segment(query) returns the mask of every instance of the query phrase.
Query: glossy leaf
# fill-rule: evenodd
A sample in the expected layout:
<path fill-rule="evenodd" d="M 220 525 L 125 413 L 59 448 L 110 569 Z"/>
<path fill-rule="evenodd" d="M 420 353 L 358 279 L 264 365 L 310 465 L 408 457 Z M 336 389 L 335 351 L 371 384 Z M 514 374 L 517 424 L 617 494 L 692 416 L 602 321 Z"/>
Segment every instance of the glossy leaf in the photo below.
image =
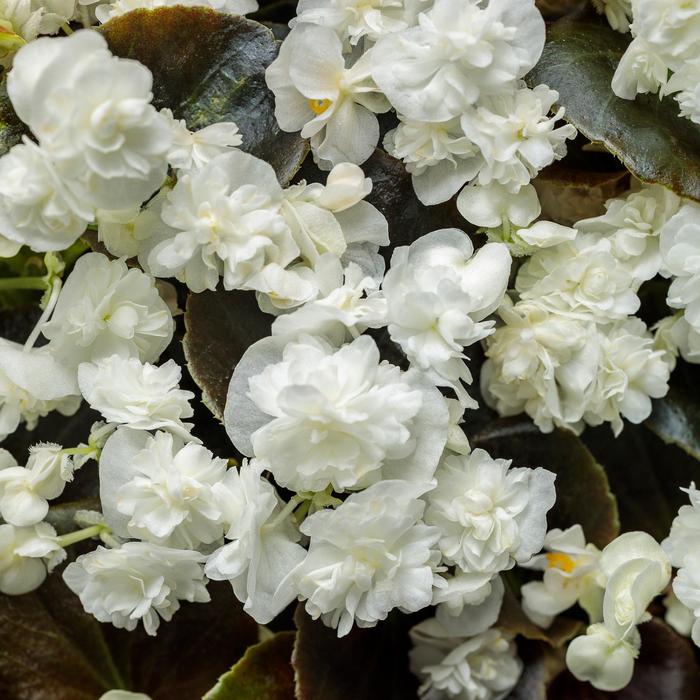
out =
<path fill-rule="evenodd" d="M 199 697 L 215 683 L 217 677 L 243 655 L 247 646 L 257 641 L 257 626 L 236 601 L 228 584 L 209 584 L 212 602 L 206 605 L 184 603 L 171 622 L 162 624 L 156 638 L 149 637 L 141 630 L 127 632 L 99 622 L 83 611 L 79 599 L 69 591 L 58 574 L 53 574 L 35 593 L 15 597 L 0 595 L 0 696 L 5 700 L 95 700 L 109 689 L 123 688 L 146 693 L 154 700 L 186 699 Z"/>
<path fill-rule="evenodd" d="M 409 646 L 408 629 L 411 623 L 409 617 L 396 611 L 385 621 L 373 628 L 361 629 L 356 627 L 346 636 L 338 639 L 336 631 L 327 627 L 319 620 L 312 621 L 301 605 L 297 609 L 295 620 L 298 631 L 294 650 L 293 663 L 297 681 L 297 700 L 412 700 L 417 698 L 417 681 L 410 673 L 408 666 L 408 654 Z"/>
<path fill-rule="evenodd" d="M 615 496 L 610 492 L 608 480 L 604 469 L 595 460 L 583 443 L 571 432 L 558 429 L 548 434 L 543 434 L 531 423 L 522 419 L 503 419 L 495 422 L 472 438 L 473 445 L 484 449 L 493 457 L 512 459 L 515 467 L 544 467 L 556 473 L 557 502 L 547 516 L 548 528 L 565 528 L 577 523 L 582 526 L 588 540 L 602 547 L 617 536 L 619 529 L 619 520 Z"/>
<path fill-rule="evenodd" d="M 295 632 L 279 632 L 272 637 L 248 649 L 243 657 L 226 673 L 222 676 L 214 687 L 205 695 L 203 700 L 294 700 L 295 696 L 294 675 L 291 663 L 292 652 L 295 638 Z"/>
<path fill-rule="evenodd" d="M 222 420 L 230 378 L 237 362 L 250 345 L 269 334 L 273 317 L 260 311 L 254 293 L 242 291 L 229 292 L 218 290 L 189 295 L 185 313 L 186 333 L 183 344 L 190 374 L 202 391 L 202 399 L 218 419 Z"/>
<path fill-rule="evenodd" d="M 23 135 L 28 133 L 28 129 L 16 114 L 8 96 L 6 86 L 6 79 L 4 76 L 0 84 L 0 156 L 7 152 L 15 145 L 20 142 Z"/>
<path fill-rule="evenodd" d="M 559 92 L 559 104 L 566 108 L 566 119 L 591 141 L 600 142 L 623 162 L 630 171 L 643 181 L 660 183 L 672 189 L 680 195 L 700 200 L 700 126 L 678 115 L 679 106 L 670 96 L 660 101 L 657 95 L 638 95 L 635 100 L 620 99 L 612 92 L 611 83 L 615 69 L 629 41 L 629 36 L 614 31 L 602 17 L 587 15 L 574 18 L 564 18 L 548 28 L 547 41 L 540 61 L 526 78 L 530 85 L 545 84 Z"/>
<path fill-rule="evenodd" d="M 152 71 L 154 78 L 154 103 L 158 108 L 169 107 L 177 118 L 184 118 L 192 131 L 216 122 L 230 120 L 237 124 L 243 137 L 242 148 L 272 164 L 281 183 L 287 184 L 301 164 L 307 152 L 307 144 L 299 135 L 283 132 L 279 129 L 274 114 L 274 96 L 267 88 L 264 77 L 265 69 L 276 57 L 279 45 L 271 31 L 259 23 L 234 15 L 216 12 L 207 8 L 177 6 L 151 10 L 139 9 L 112 19 L 100 28 L 113 52 L 119 56 L 138 60 Z"/>

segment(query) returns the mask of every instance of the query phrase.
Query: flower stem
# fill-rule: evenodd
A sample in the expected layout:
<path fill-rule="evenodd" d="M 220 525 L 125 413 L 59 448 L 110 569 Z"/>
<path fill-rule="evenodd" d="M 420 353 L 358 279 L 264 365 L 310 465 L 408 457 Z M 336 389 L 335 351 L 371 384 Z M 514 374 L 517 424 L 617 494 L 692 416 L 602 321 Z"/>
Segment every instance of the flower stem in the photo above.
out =
<path fill-rule="evenodd" d="M 69 455 L 87 455 L 99 451 L 98 448 L 88 445 L 86 446 L 70 448 L 61 450 L 62 454 Z"/>
<path fill-rule="evenodd" d="M 50 317 L 56 305 L 62 286 L 61 278 L 56 278 L 53 282 L 51 292 L 47 301 L 46 306 L 41 315 L 34 328 L 27 339 L 24 345 L 24 350 L 27 351 L 31 350 L 40 334 L 44 324 Z"/>
<path fill-rule="evenodd" d="M 34 276 L 29 276 L 25 277 L 16 277 L 0 279 L 0 290 L 18 290 L 22 289 L 27 290 L 44 290 L 48 288 L 48 283 L 44 277 Z"/>
<path fill-rule="evenodd" d="M 104 531 L 109 530 L 108 526 L 102 524 L 98 524 L 57 537 L 57 542 L 60 547 L 64 548 L 78 542 L 98 536 Z"/>

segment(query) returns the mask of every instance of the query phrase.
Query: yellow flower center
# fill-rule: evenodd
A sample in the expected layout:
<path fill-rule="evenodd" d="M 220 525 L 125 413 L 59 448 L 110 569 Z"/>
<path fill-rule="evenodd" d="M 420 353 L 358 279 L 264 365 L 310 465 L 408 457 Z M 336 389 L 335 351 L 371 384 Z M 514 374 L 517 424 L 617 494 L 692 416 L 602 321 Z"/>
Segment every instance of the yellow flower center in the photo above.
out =
<path fill-rule="evenodd" d="M 311 110 L 317 115 L 324 113 L 331 105 L 333 101 L 326 99 L 309 99 L 308 102 Z"/>
<path fill-rule="evenodd" d="M 557 568 L 567 573 L 571 573 L 576 567 L 576 563 L 574 559 L 567 554 L 556 552 L 550 552 L 545 554 L 550 568 Z"/>

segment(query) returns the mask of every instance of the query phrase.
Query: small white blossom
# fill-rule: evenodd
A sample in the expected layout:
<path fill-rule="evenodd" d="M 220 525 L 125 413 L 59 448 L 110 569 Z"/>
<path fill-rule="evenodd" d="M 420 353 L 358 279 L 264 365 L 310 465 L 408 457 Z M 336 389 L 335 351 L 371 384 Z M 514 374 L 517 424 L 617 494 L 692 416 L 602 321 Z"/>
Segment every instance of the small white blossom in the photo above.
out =
<path fill-rule="evenodd" d="M 406 169 L 411 175 L 415 192 L 421 202 L 427 206 L 449 200 L 464 185 L 476 176 L 483 163 L 479 149 L 465 134 L 457 117 L 444 122 L 425 122 L 400 117 L 399 126 L 386 134 L 383 144 L 389 153 L 404 162 Z"/>
<path fill-rule="evenodd" d="M 54 410 L 68 417 L 76 412 L 81 402 L 75 376 L 75 372 L 57 361 L 53 354 L 43 349 L 25 349 L 22 345 L 0 338 L 0 442 L 15 431 L 22 421 L 28 430 L 34 430 L 39 419 Z"/>
<path fill-rule="evenodd" d="M 629 32 L 632 15 L 632 11 L 631 0 L 593 0 L 594 7 L 599 14 L 604 14 L 610 25 L 615 30 L 622 33 Z"/>
<path fill-rule="evenodd" d="M 467 110 L 461 117 L 461 126 L 466 136 L 480 149 L 484 162 L 479 171 L 477 182 L 481 185 L 487 185 L 495 181 L 515 193 L 523 186 L 528 184 L 543 168 L 564 156 L 566 152 L 566 140 L 576 137 L 576 129 L 568 124 L 555 126 L 564 114 L 564 107 L 560 108 L 550 117 L 550 111 L 560 95 L 543 84 L 531 89 L 523 85 L 517 89 L 486 98 Z M 519 28 L 518 35 L 525 30 Z"/>
<path fill-rule="evenodd" d="M 422 682 L 418 692 L 420 700 L 503 700 L 516 685 L 524 666 L 517 655 L 513 637 L 498 628 L 491 628 L 478 635 L 468 638 L 451 635 L 434 624 L 436 620 L 430 619 L 415 626 L 410 632 L 413 647 L 410 653 L 410 669 Z"/>
<path fill-rule="evenodd" d="M 575 525 L 565 530 L 554 529 L 548 532 L 544 540 L 545 553 L 536 556 L 521 565 L 528 568 L 544 570 L 544 575 L 542 581 L 531 581 L 522 585 L 521 592 L 523 597 L 522 606 L 526 615 L 537 624 L 543 627 L 549 627 L 557 615 L 578 603 L 584 608 L 593 622 L 602 619 L 602 606 L 603 588 L 598 584 L 600 551 L 592 544 L 586 543 L 584 534 L 580 525 Z"/>
<path fill-rule="evenodd" d="M 117 257 L 123 256 L 127 258 L 135 257 L 139 251 L 140 242 L 137 236 L 137 229 L 136 225 L 140 212 L 140 206 L 124 210 L 100 210 L 96 211 L 98 241 L 102 242 L 109 253 Z"/>
<path fill-rule="evenodd" d="M 662 547 L 668 556 L 671 563 L 674 567 L 681 567 L 686 554 L 694 550 L 700 540 L 700 491 L 695 487 L 695 483 L 691 482 L 688 488 L 680 489 L 689 495 L 690 504 L 682 505 L 673 521 L 669 535 L 662 543 Z"/>
<path fill-rule="evenodd" d="M 333 29 L 344 43 L 355 46 L 364 38 L 368 41 L 375 41 L 385 34 L 405 29 L 413 23 L 421 6 L 422 0 L 342 0 L 300 0 L 297 6 L 296 17 L 290 24 L 305 23 L 327 27 Z"/>
<path fill-rule="evenodd" d="M 134 10 L 143 8 L 148 9 L 156 9 L 160 7 L 171 7 L 179 5 L 189 7 L 207 7 L 222 12 L 235 15 L 245 15 L 258 11 L 258 0 L 113 0 L 115 1 L 98 4 L 95 10 L 95 14 L 98 20 L 103 23 L 114 17 L 122 15 Z M 92 4 L 94 0 L 80 0 L 82 4 Z"/>
<path fill-rule="evenodd" d="M 612 245 L 609 239 L 586 235 L 578 235 L 575 239 L 536 252 L 518 271 L 515 286 L 522 300 L 536 301 L 540 305 L 553 311 L 606 323 L 616 319 L 623 319 L 639 310 L 640 301 L 637 296 L 635 280 L 629 271 L 622 266 L 612 252 Z"/>
<path fill-rule="evenodd" d="M 322 510 L 308 517 L 301 526 L 301 531 L 310 538 L 309 550 L 305 559 L 291 572 L 290 577 L 301 599 L 306 599 L 306 611 L 315 619 L 321 617 L 326 625 L 337 629 L 339 638 L 348 634 L 355 623 L 360 627 L 373 627 L 393 609 L 398 608 L 404 612 L 414 612 L 430 605 L 435 577 L 434 569 L 439 558 L 436 546 L 440 531 L 421 522 L 424 506 L 420 497 L 430 485 L 394 480 L 378 482 L 361 492 L 352 495 L 335 510 Z"/>
<path fill-rule="evenodd" d="M 223 536 L 222 507 L 215 494 L 214 486 L 224 479 L 227 468 L 226 460 L 215 458 L 209 450 L 193 442 L 185 443 L 168 433 L 159 431 L 153 436 L 147 433 L 120 428 L 107 441 L 100 458 L 100 495 L 106 520 L 117 535 L 124 537 L 130 536 L 169 546 L 194 549 L 200 545 L 216 542 Z"/>
<path fill-rule="evenodd" d="M 256 289 L 255 277 L 271 262 L 285 267 L 298 256 L 299 251 L 280 212 L 282 192 L 273 169 L 268 163 L 241 151 L 235 150 L 216 157 L 200 170 L 191 171 L 182 176 L 164 200 L 154 204 L 156 211 L 162 205 L 160 227 L 140 252 L 140 260 L 148 271 L 159 277 L 175 277 L 196 292 L 215 289 L 222 275 L 225 289 Z"/>
<path fill-rule="evenodd" d="M 49 154 L 25 137 L 22 143 L 15 146 L 0 159 L 0 224 L 4 236 L 16 243 L 27 245 L 37 252 L 61 250 L 71 245 L 85 230 L 94 213 L 93 208 L 85 203 L 86 191 L 81 185 L 62 175 L 51 162 Z"/>
<path fill-rule="evenodd" d="M 80 30 L 67 37 L 38 39 L 19 50 L 8 78 L 8 93 L 17 114 L 30 128 L 49 157 L 60 170 L 62 176 L 83 183 L 88 203 L 98 209 L 125 209 L 139 204 L 159 188 L 165 178 L 167 166 L 166 155 L 172 141 L 167 123 L 151 104 L 152 75 L 145 66 L 135 61 L 115 57 L 108 50 L 106 40 L 94 30 Z"/>
<path fill-rule="evenodd" d="M 673 94 L 680 107 L 680 115 L 689 119 L 695 123 L 700 125 L 700 58 L 685 61 L 671 77 L 662 90 L 663 94 Z"/>
<path fill-rule="evenodd" d="M 58 544 L 56 532 L 49 524 L 42 522 L 29 527 L 15 527 L 10 524 L 0 524 L 0 593 L 7 595 L 22 595 L 39 587 L 46 578 L 47 573 L 65 557 L 65 553 Z"/>
<path fill-rule="evenodd" d="M 487 572 L 493 574 L 513 567 L 516 562 L 525 562 L 542 547 L 546 531 L 546 513 L 555 503 L 554 474 L 546 469 L 510 468 L 510 460 L 492 459 L 483 449 L 476 449 L 468 456 L 447 456 L 436 471 L 437 487 L 425 496 L 428 503 L 425 518 L 427 523 L 438 527 L 441 533 L 439 546 L 445 561 L 466 572 Z"/>
<path fill-rule="evenodd" d="M 690 632 L 693 642 L 700 647 L 700 555 L 694 550 L 687 550 L 683 558 L 681 567 L 678 571 L 673 583 L 673 591 L 680 602 L 692 612 L 694 618 Z"/>
<path fill-rule="evenodd" d="M 492 1 L 487 4 L 457 0 L 436 0 L 432 6 L 418 16 L 417 24 L 405 30 L 381 37 L 374 48 L 372 74 L 377 84 L 399 113 L 411 119 L 439 122 L 458 116 L 484 94 L 503 92 L 515 80 L 522 77 L 535 65 L 542 51 L 545 37 L 544 21 L 533 2 L 516 0 Z"/>
<path fill-rule="evenodd" d="M 122 260 L 111 260 L 99 253 L 88 253 L 78 259 L 61 292 L 51 320 L 43 326 L 42 332 L 49 340 L 48 350 L 57 359 L 74 368 L 83 361 L 91 361 L 117 354 L 126 357 L 137 357 L 146 362 L 156 360 L 172 339 L 174 324 L 168 307 L 158 294 L 153 278 L 136 268 L 129 269 Z"/>
<path fill-rule="evenodd" d="M 45 518 L 49 509 L 48 501 L 61 495 L 67 482 L 73 479 L 73 465 L 70 457 L 62 452 L 62 446 L 55 444 L 46 443 L 34 445 L 30 449 L 30 454 L 26 467 L 19 467 L 6 451 L 2 449 L 0 465 L 0 513 L 5 521 L 13 525 L 22 527 L 37 524 Z"/>
<path fill-rule="evenodd" d="M 479 227 L 494 228 L 509 223 L 521 228 L 526 227 L 540 215 L 541 209 L 536 190 L 532 185 L 524 185 L 515 193 L 510 192 L 505 186 L 493 181 L 488 185 L 472 185 L 463 189 L 457 199 L 457 206 L 460 213 L 467 221 Z"/>
<path fill-rule="evenodd" d="M 222 510 L 222 516 L 227 528 L 226 539 L 231 540 L 208 556 L 205 570 L 210 579 L 229 581 L 238 600 L 244 603 L 244 608 L 259 624 L 267 624 L 298 595 L 287 577 L 294 567 L 302 561 L 306 552 L 297 542 L 300 538 L 299 531 L 282 508 L 283 504 L 272 484 L 261 476 L 266 464 L 253 460 L 244 462 L 239 469 L 229 469 L 224 480 L 214 487 Z"/>
<path fill-rule="evenodd" d="M 583 427 L 583 414 L 598 375 L 599 335 L 595 325 L 566 315 L 552 313 L 536 302 L 521 301 L 514 305 L 507 299 L 498 312 L 505 324 L 485 340 L 487 360 L 482 367 L 481 384 L 485 401 L 505 417 L 526 412 L 542 432 L 551 432 L 556 425 L 580 432 Z"/>
<path fill-rule="evenodd" d="M 602 215 L 577 222 L 574 227 L 583 233 L 595 234 L 606 237 L 612 243 L 611 252 L 631 273 L 636 280 L 646 281 L 658 274 L 661 264 L 661 256 L 659 248 L 659 234 L 666 221 L 677 212 L 681 200 L 670 190 L 660 185 L 643 185 L 639 190 L 635 189 L 625 197 L 608 200 L 605 206 L 606 212 Z"/>
<path fill-rule="evenodd" d="M 204 556 L 197 552 L 163 547 L 145 542 L 127 542 L 117 549 L 107 549 L 101 546 L 89 553 L 80 556 L 63 571 L 63 579 L 71 590 L 79 596 L 85 610 L 93 615 L 101 622 L 111 622 L 115 627 L 133 631 L 141 620 L 148 635 L 155 635 L 162 619 L 169 622 L 180 607 L 180 600 L 203 603 L 210 600 L 202 567 Z"/>
<path fill-rule="evenodd" d="M 393 252 L 390 268 L 381 286 L 388 305 L 387 312 L 388 330 L 393 341 L 400 345 L 413 365 L 423 371 L 436 385 L 452 388 L 465 406 L 474 407 L 475 403 L 468 395 L 461 383 L 470 384 L 472 377 L 464 361 L 463 348 L 481 340 L 493 332 L 494 321 L 485 320 L 501 303 L 508 284 L 511 257 L 503 244 L 488 244 L 475 253 L 468 235 L 456 229 L 444 229 L 424 235 L 409 246 L 398 247 Z"/>
<path fill-rule="evenodd" d="M 669 70 L 665 62 L 656 50 L 642 39 L 638 37 L 629 44 L 617 67 L 612 80 L 612 90 L 620 98 L 632 100 L 638 94 L 655 93 L 667 83 Z"/>
<path fill-rule="evenodd" d="M 236 366 L 229 389 L 225 413 L 226 429 L 234 444 L 244 454 L 264 460 L 278 484 L 299 491 L 322 491 L 331 484 L 336 491 L 361 488 L 382 479 L 399 478 L 422 482 L 430 480 L 447 439 L 448 414 L 444 399 L 417 370 L 404 371 L 379 358 L 379 351 L 372 337 L 362 336 L 337 350 L 319 337 L 304 336 L 295 342 L 276 337 L 257 342 L 248 349 Z"/>
<path fill-rule="evenodd" d="M 375 113 L 387 112 L 390 105 L 371 80 L 370 70 L 374 60 L 372 48 L 365 52 L 350 68 L 346 68 L 341 39 L 331 28 L 309 24 L 297 24 L 283 42 L 278 56 L 266 70 L 267 85 L 275 95 L 275 115 L 282 131 L 301 131 L 302 138 L 310 138 L 314 154 L 324 168 L 343 162 L 362 163 L 372 154 L 379 138 L 379 126 Z"/>
<path fill-rule="evenodd" d="M 242 137 L 236 124 L 232 122 L 216 122 L 195 132 L 189 130 L 184 119 L 175 119 L 170 109 L 164 109 L 160 111 L 169 121 L 173 135 L 173 141 L 172 146 L 167 156 L 168 162 L 174 169 L 181 170 L 200 169 L 218 155 L 225 153 L 242 144 Z"/>
<path fill-rule="evenodd" d="M 635 424 L 643 422 L 650 414 L 652 408 L 651 399 L 664 397 L 668 391 L 670 368 L 663 351 L 654 349 L 652 337 L 640 319 L 633 317 L 613 325 L 599 334 L 600 350 L 597 380 L 583 419 L 590 425 L 599 425 L 603 422 L 610 422 L 614 433 L 618 435 L 623 427 L 622 416 Z"/>
<path fill-rule="evenodd" d="M 700 205 L 689 201 L 683 204 L 675 215 L 668 219 L 660 232 L 660 247 L 662 259 L 662 274 L 673 278 L 668 291 L 667 304 L 673 309 L 684 309 L 685 320 L 696 330 L 700 331 L 700 257 Z"/>
<path fill-rule="evenodd" d="M 686 637 L 690 637 L 692 629 L 696 619 L 694 612 L 680 601 L 672 590 L 663 598 L 663 603 L 666 609 L 664 620 L 679 634 Z"/>
<path fill-rule="evenodd" d="M 141 430 L 168 430 L 184 438 L 189 438 L 193 424 L 182 421 L 193 416 L 193 410 L 189 402 L 194 398 L 194 393 L 177 388 L 181 378 L 181 369 L 172 359 L 159 367 L 143 362 L 134 357 L 128 358 L 113 355 L 91 363 L 82 363 L 78 369 L 78 383 L 82 394 L 91 407 L 101 413 L 106 421 L 124 425 Z"/>

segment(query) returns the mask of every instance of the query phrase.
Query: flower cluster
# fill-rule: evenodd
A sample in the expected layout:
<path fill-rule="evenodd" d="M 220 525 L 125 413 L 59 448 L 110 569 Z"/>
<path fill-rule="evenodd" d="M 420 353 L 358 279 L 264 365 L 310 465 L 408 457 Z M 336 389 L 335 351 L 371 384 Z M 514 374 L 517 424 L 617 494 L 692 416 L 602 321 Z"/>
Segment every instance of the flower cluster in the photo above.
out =
<path fill-rule="evenodd" d="M 624 417 L 636 424 L 646 419 L 651 412 L 651 399 L 665 396 L 675 353 L 691 354 L 687 330 L 684 344 L 681 329 L 663 325 L 663 341 L 655 338 L 635 314 L 641 305 L 637 292 L 642 284 L 660 273 L 676 276 L 669 292 L 668 305 L 684 308 L 687 324 L 693 322 L 691 285 L 693 260 L 688 251 L 695 222 L 690 220 L 697 206 L 683 201 L 659 185 L 635 187 L 626 197 L 607 201 L 605 214 L 577 222 L 570 230 L 543 220 L 513 233 L 509 223 L 500 232 L 516 254 L 523 252 L 524 233 L 539 228 L 536 251 L 518 269 L 513 293 L 497 312 L 504 324 L 485 340 L 487 360 L 482 369 L 484 397 L 502 416 L 526 412 L 545 433 L 560 425 L 580 433 L 585 424 L 594 425 L 609 422 L 616 435 L 622 430 Z M 492 228 L 485 228 L 487 235 L 494 236 Z"/>
<path fill-rule="evenodd" d="M 267 83 L 276 96 L 276 115 L 282 129 L 310 138 L 315 161 L 325 170 L 344 160 L 360 164 L 372 155 L 381 135 L 377 115 L 395 109 L 399 124 L 385 135 L 383 144 L 387 151 L 405 163 L 418 197 L 425 205 L 445 202 L 470 182 L 479 187 L 497 183 L 516 195 L 540 170 L 565 154 L 565 142 L 577 133 L 570 125 L 556 126 L 564 110 L 549 114 L 559 95 L 544 85 L 529 89 L 521 78 L 538 62 L 544 43 L 546 26 L 533 0 L 455 0 L 376 2 L 369 3 L 341 0 L 301 0 L 279 56 L 267 70 Z"/>
<path fill-rule="evenodd" d="M 673 94 L 680 108 L 680 115 L 700 125 L 700 58 L 697 51 L 697 42 L 700 35 L 700 3 L 694 0 L 687 2 L 680 0 L 630 0 L 632 21 L 629 27 L 633 38 L 621 59 L 613 78 L 612 87 L 617 96 L 626 99 L 634 99 L 638 93 L 659 93 L 660 97 Z"/>

